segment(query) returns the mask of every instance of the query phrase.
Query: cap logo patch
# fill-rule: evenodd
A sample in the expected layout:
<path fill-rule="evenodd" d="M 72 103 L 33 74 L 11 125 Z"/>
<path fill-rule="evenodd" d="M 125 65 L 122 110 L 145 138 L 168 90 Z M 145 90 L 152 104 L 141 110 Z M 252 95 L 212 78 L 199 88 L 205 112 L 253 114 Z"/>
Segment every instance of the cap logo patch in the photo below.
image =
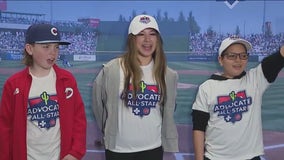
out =
<path fill-rule="evenodd" d="M 139 22 L 145 24 L 151 23 L 149 22 L 151 21 L 149 17 L 143 16 L 145 17 L 141 17 Z"/>
<path fill-rule="evenodd" d="M 54 27 L 52 28 L 51 29 L 51 33 L 55 36 L 57 36 L 58 32 L 56 28 Z"/>
<path fill-rule="evenodd" d="M 241 38 L 237 35 L 234 35 L 230 36 L 231 41 L 232 40 L 236 40 Z"/>

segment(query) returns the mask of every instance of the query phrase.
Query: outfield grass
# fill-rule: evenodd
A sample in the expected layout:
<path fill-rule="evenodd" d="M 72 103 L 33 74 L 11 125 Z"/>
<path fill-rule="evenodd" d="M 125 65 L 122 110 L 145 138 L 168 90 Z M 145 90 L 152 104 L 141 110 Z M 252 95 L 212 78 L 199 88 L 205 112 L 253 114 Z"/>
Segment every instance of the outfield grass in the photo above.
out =
<path fill-rule="evenodd" d="M 284 131 L 283 119 L 284 115 L 284 90 L 283 92 L 284 85 L 283 76 L 280 76 L 276 81 L 264 94 L 262 115 L 263 121 L 263 128 L 269 130 L 280 131 Z M 82 95 L 86 108 L 86 113 L 88 120 L 93 120 L 93 114 L 91 108 L 91 88 L 92 82 L 96 76 L 98 71 L 104 62 L 73 62 L 73 68 L 66 68 L 71 71 L 74 75 L 77 80 L 79 89 Z M 179 72 L 179 83 L 198 85 L 208 78 L 210 72 L 214 72 L 218 70 L 218 65 L 214 62 L 168 62 L 168 65 Z M 197 89 L 196 87 L 184 89 L 179 87 L 178 91 L 177 102 L 177 107 L 175 115 L 176 122 L 180 124 L 191 124 L 191 106 L 194 100 Z M 1 91 L 4 82 L 7 78 L 9 76 L 21 68 L 23 68 L 19 61 L 0 61 L 0 70 L 9 70 L 9 73 L 0 73 L 1 77 L 0 78 Z M 186 71 L 188 70 L 199 70 L 209 74 L 185 74 L 181 71 Z M 256 65 L 256 63 L 249 63 L 249 68 Z M 61 64 L 59 61 L 59 67 Z"/>

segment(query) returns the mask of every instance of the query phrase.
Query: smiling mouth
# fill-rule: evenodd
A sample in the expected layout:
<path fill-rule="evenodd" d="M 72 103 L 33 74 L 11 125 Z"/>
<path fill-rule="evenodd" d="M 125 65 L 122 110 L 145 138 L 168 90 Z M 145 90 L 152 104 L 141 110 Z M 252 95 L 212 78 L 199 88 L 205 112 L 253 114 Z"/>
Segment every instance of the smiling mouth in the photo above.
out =
<path fill-rule="evenodd" d="M 233 68 L 238 70 L 242 69 L 242 66 L 240 65 L 234 65 Z"/>
<path fill-rule="evenodd" d="M 143 45 L 143 48 L 148 50 L 152 48 L 152 45 Z"/>

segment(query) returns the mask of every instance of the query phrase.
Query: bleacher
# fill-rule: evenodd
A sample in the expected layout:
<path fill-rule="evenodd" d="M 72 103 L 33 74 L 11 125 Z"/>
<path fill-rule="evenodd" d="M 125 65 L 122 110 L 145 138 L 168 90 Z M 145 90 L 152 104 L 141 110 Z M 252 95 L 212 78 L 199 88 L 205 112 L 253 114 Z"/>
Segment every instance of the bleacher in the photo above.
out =
<path fill-rule="evenodd" d="M 24 37 L 25 31 L 30 24 L 35 23 L 50 23 L 44 20 L 45 14 L 29 14 L 25 13 L 5 12 L 1 12 L 0 21 L 0 46 L 1 44 L 0 52 L 1 54 L 5 53 L 14 54 L 21 54 L 24 47 Z M 62 48 L 60 54 L 69 55 L 81 54 L 84 55 L 91 55 L 95 54 L 97 46 L 98 35 L 96 29 L 90 27 L 81 22 L 67 21 L 57 21 L 52 23 L 61 30 L 62 35 L 62 39 L 69 41 L 72 44 L 67 47 Z M 205 56 L 209 56 L 216 55 L 219 46 L 222 40 L 230 35 L 230 33 L 225 34 L 218 34 L 216 33 L 209 35 L 206 33 L 198 33 L 200 34 L 195 34 L 188 37 L 188 48 L 187 52 L 191 55 Z M 249 53 L 252 55 L 259 55 L 264 56 L 271 53 L 277 49 L 282 42 L 284 38 L 284 33 L 275 34 L 267 37 L 263 34 L 248 34 L 241 37 L 246 39 L 252 43 L 253 47 L 252 51 Z"/>
<path fill-rule="evenodd" d="M 25 32 L 28 27 L 32 24 L 37 23 L 50 23 L 47 21 L 45 21 L 45 14 L 31 14 L 27 13 L 7 12 L 0 12 L 0 47 L 1 45 L 0 51 L 1 55 L 4 54 L 21 54 L 24 48 L 25 38 Z M 69 21 L 59 21 L 52 23 L 58 27 L 61 32 L 62 39 L 69 41 L 72 44 L 67 47 L 63 47 L 59 54 L 69 55 L 80 54 L 86 55 L 95 54 L 97 44 L 97 34 L 95 30 L 79 22 Z"/>

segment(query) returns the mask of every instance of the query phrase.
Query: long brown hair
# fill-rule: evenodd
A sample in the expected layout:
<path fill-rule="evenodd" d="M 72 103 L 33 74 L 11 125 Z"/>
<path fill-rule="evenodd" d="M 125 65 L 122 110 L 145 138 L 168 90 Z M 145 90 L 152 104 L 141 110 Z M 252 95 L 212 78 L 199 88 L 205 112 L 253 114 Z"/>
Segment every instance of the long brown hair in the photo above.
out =
<path fill-rule="evenodd" d="M 27 66 L 31 66 L 33 63 L 33 57 L 27 53 L 29 52 L 25 51 L 27 50 L 25 49 L 24 48 L 23 55 L 22 63 L 26 65 Z M 32 43 L 31 45 L 33 45 Z"/>
<path fill-rule="evenodd" d="M 126 101 L 127 97 L 126 97 L 128 89 L 131 81 L 133 85 L 133 97 L 135 98 L 138 90 L 139 88 L 139 84 L 142 78 L 142 71 L 140 67 L 140 63 L 138 57 L 138 50 L 136 46 L 136 41 L 135 43 L 136 36 L 132 34 L 129 34 L 127 38 L 126 51 L 121 57 L 122 58 L 121 65 L 123 67 L 124 75 L 124 85 L 123 94 L 122 98 Z M 165 80 L 166 68 L 167 66 L 166 61 L 166 57 L 163 48 L 163 42 L 161 37 L 159 33 L 157 31 L 157 45 L 155 51 L 155 53 L 151 56 L 153 56 L 154 64 L 154 68 L 152 74 L 156 82 L 159 89 L 159 92 L 161 96 L 161 100 L 160 103 L 162 107 L 165 104 L 166 100 L 166 96 L 167 90 Z"/>

